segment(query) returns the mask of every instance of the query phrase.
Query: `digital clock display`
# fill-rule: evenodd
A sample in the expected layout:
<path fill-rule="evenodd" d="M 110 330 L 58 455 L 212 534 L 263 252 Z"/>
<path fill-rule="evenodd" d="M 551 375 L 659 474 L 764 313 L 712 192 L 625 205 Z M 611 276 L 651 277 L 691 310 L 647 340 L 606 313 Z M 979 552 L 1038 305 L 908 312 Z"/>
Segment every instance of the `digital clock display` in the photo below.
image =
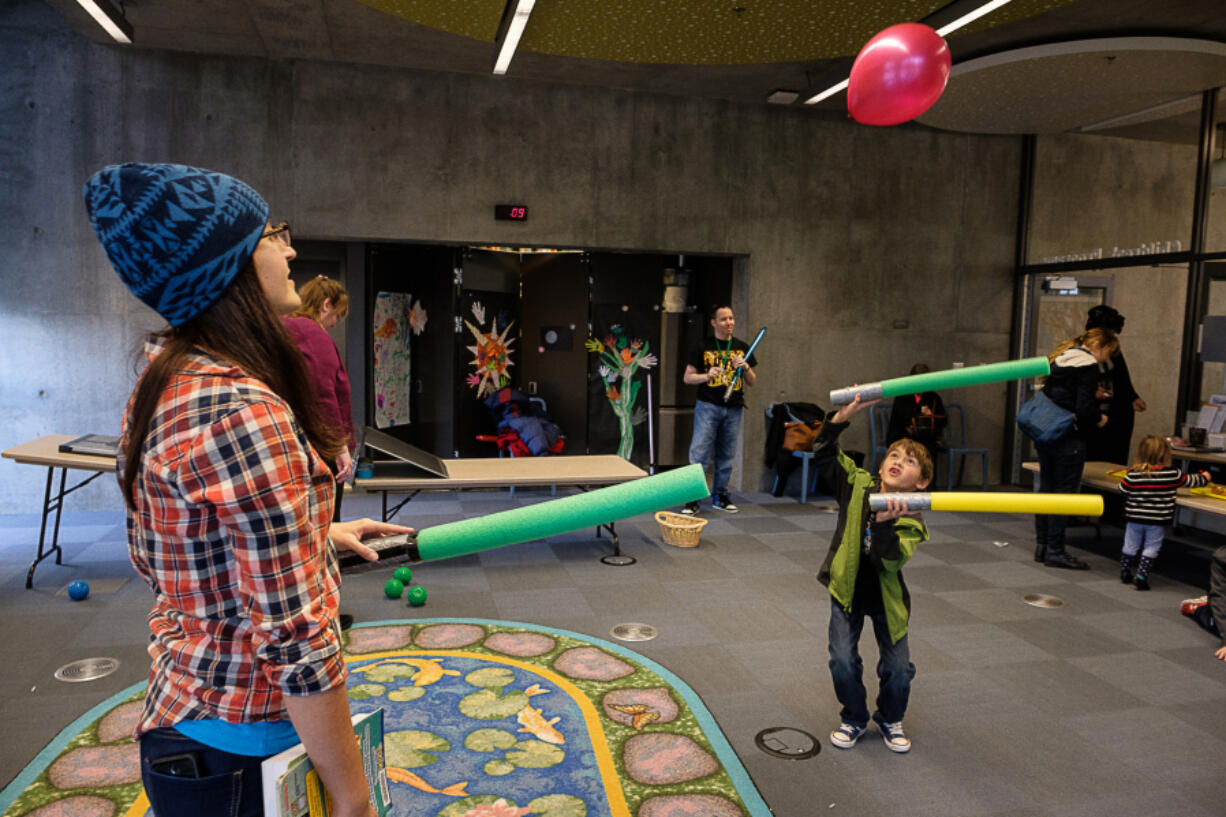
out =
<path fill-rule="evenodd" d="M 495 220 L 527 221 L 528 210 L 526 206 L 515 204 L 497 204 L 495 207 Z"/>

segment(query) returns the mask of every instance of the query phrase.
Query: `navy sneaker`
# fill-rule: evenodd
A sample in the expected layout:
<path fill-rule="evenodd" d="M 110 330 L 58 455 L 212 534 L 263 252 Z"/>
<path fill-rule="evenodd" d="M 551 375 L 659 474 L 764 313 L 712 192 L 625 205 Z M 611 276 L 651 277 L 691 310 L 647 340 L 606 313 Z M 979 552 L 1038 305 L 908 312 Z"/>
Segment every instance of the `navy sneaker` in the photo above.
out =
<path fill-rule="evenodd" d="M 736 513 L 740 510 L 730 501 L 730 497 L 728 493 L 723 493 L 713 498 L 713 508 L 729 513 Z"/>
<path fill-rule="evenodd" d="M 867 730 L 867 726 L 857 726 L 844 722 L 835 730 L 830 733 L 830 741 L 836 747 L 845 749 L 852 748 L 858 740 Z"/>
<path fill-rule="evenodd" d="M 681 511 L 682 514 L 689 515 L 697 515 L 700 511 L 700 505 L 696 500 L 685 504 Z"/>
<path fill-rule="evenodd" d="M 888 749 L 897 753 L 905 753 L 911 750 L 911 742 L 906 736 L 901 722 L 887 723 L 881 720 L 874 719 L 882 735 L 883 741 Z"/>

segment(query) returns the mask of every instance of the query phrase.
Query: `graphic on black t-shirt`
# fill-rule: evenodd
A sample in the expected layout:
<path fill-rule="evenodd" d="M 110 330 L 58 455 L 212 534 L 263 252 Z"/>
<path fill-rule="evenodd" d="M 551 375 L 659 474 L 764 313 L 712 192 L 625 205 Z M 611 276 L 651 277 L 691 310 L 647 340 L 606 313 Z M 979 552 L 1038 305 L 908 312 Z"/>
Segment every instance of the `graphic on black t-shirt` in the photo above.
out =
<path fill-rule="evenodd" d="M 744 376 L 740 377 L 726 403 L 723 397 L 735 371 L 731 364 L 732 358 L 746 354 L 749 345 L 734 337 L 726 342 L 713 337 L 703 341 L 703 345 L 691 354 L 689 362 L 697 372 L 705 374 L 715 367 L 720 369 L 718 375 L 699 387 L 697 399 L 720 405 L 735 406 L 744 406 Z M 746 362 L 749 367 L 758 366 L 756 356 L 750 355 Z"/>

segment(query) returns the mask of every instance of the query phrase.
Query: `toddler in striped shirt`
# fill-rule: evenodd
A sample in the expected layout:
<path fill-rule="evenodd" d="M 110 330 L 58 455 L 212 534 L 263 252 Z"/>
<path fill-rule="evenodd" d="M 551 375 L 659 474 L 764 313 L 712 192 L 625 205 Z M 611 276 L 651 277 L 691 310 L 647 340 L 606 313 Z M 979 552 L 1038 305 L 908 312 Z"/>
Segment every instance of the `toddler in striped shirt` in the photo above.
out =
<path fill-rule="evenodd" d="M 1134 583 L 1137 590 L 1149 590 L 1148 576 L 1151 565 L 1161 550 L 1166 526 L 1173 524 L 1177 489 L 1182 486 L 1199 487 L 1208 484 L 1209 476 L 1205 470 L 1195 474 L 1186 474 L 1171 466 L 1172 450 L 1167 440 L 1159 435 L 1148 435 L 1138 445 L 1137 462 L 1131 466 L 1120 485 L 1120 490 L 1125 496 L 1124 514 L 1126 525 L 1120 562 L 1121 580 L 1124 584 Z"/>

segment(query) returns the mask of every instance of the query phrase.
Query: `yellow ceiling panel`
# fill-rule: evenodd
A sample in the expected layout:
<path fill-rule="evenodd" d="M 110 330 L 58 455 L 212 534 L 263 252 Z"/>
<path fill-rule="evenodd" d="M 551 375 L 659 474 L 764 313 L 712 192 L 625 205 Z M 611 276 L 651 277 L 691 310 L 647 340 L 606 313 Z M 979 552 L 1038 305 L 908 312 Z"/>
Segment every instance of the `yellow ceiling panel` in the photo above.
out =
<path fill-rule="evenodd" d="M 362 4 L 383 12 L 426 27 L 433 28 L 457 35 L 492 43 L 497 35 L 497 30 L 506 0 L 357 0 Z"/>
<path fill-rule="evenodd" d="M 805 61 L 854 56 L 870 37 L 894 23 L 920 20 L 948 4 L 948 0 L 538 0 L 520 45 L 520 50 L 574 58 L 627 62 L 684 65 L 731 65 Z M 418 24 L 493 43 L 505 0 L 359 0 L 367 5 Z M 957 33 L 986 29 L 1068 5 L 1076 0 L 1015 0 Z"/>

